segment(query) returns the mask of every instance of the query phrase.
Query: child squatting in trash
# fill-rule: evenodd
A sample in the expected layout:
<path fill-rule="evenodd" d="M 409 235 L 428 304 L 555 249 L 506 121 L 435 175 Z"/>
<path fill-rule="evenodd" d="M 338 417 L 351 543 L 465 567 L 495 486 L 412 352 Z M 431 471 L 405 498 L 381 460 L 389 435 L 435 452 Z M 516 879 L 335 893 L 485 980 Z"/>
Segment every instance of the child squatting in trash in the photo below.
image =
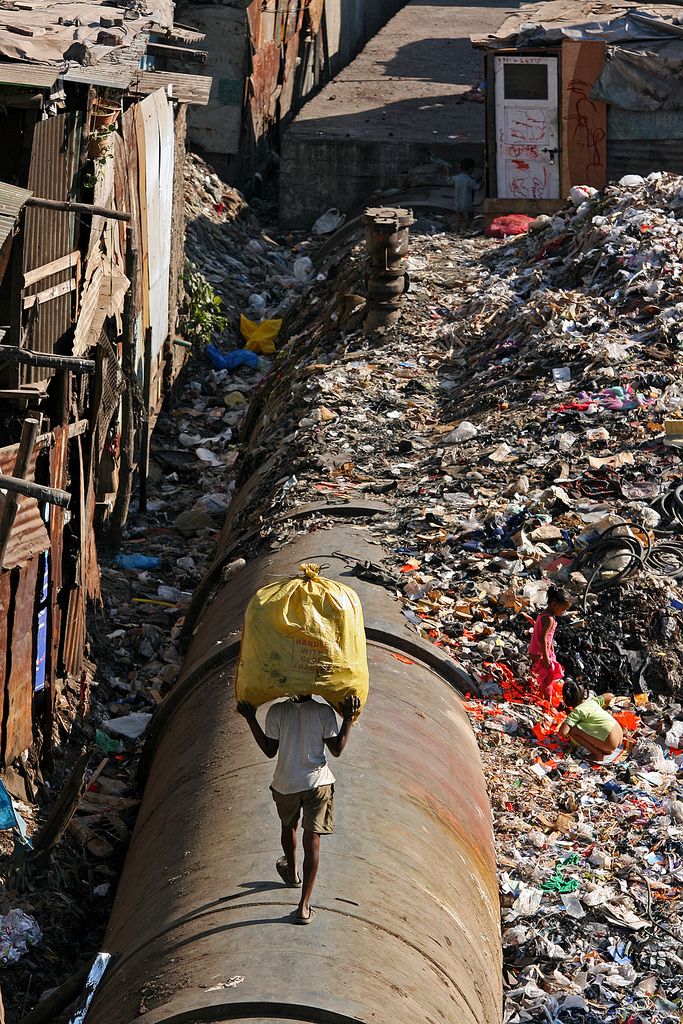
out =
<path fill-rule="evenodd" d="M 567 708 L 572 709 L 558 730 L 559 736 L 566 737 L 587 750 L 591 760 L 602 761 L 606 755 L 614 754 L 620 747 L 624 737 L 621 725 L 606 709 L 612 702 L 615 696 L 611 693 L 606 693 L 596 697 L 587 697 L 583 687 L 574 681 L 567 681 L 563 687 L 563 699 Z"/>
<path fill-rule="evenodd" d="M 535 622 L 529 648 L 529 654 L 532 660 L 531 672 L 534 679 L 538 685 L 541 697 L 556 707 L 560 704 L 561 692 L 560 688 L 564 675 L 564 669 L 557 659 L 554 647 L 554 639 L 558 617 L 564 614 L 572 605 L 572 597 L 564 587 L 550 586 L 547 593 L 547 608 L 539 614 Z"/>

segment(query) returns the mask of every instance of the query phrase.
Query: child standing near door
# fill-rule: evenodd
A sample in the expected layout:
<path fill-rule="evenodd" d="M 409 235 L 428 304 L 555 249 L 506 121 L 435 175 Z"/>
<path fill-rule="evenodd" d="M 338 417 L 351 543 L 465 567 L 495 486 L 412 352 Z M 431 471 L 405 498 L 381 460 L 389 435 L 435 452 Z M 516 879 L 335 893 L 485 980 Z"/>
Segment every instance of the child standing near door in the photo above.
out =
<path fill-rule="evenodd" d="M 474 213 L 474 198 L 479 186 L 472 173 L 475 168 L 474 160 L 465 157 L 460 163 L 459 173 L 448 178 L 448 183 L 454 185 L 455 211 L 455 231 L 460 232 L 463 227 L 467 228 L 472 224 Z"/>

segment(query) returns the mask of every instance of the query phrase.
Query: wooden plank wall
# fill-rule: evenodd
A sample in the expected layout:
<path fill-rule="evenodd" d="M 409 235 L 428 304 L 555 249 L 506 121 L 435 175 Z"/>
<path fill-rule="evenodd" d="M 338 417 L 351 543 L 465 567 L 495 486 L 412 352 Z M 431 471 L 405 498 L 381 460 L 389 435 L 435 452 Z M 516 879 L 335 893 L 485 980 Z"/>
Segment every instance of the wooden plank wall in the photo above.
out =
<path fill-rule="evenodd" d="M 591 89 L 601 72 L 604 60 L 605 43 L 597 41 L 576 41 L 564 40 L 562 44 L 560 85 L 562 98 L 560 111 L 561 123 L 561 197 L 567 197 L 572 186 L 586 184 L 596 188 L 602 188 L 606 182 L 607 156 L 606 104 L 590 99 Z"/>

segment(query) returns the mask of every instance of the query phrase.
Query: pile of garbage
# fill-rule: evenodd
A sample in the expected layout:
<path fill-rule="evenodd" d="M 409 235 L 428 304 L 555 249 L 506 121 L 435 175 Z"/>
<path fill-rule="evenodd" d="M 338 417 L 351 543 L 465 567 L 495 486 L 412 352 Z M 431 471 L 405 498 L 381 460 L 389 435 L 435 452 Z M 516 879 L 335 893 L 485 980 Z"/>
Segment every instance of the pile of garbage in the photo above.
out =
<path fill-rule="evenodd" d="M 655 701 L 639 706 L 637 742 L 631 754 L 607 768 L 590 765 L 558 743 L 545 713 L 517 696 L 506 699 L 472 700 L 467 705 L 477 735 L 492 802 L 501 894 L 506 995 L 505 1023 L 558 1021 L 591 1024 L 598 1021 L 669 1022 L 679 1021 L 682 976 L 680 892 L 683 875 L 680 842 L 683 808 L 680 779 L 683 762 L 683 708 Z"/>
<path fill-rule="evenodd" d="M 374 520 L 359 516 L 357 526 L 392 552 L 384 562 L 355 568 L 399 598 L 407 622 L 470 670 L 473 690 L 468 706 L 480 743 L 494 808 L 505 932 L 506 1021 L 596 1024 L 600 1021 L 673 1023 L 681 1012 L 680 947 L 682 713 L 683 651 L 680 527 L 681 477 L 675 424 L 682 422 L 681 345 L 674 328 L 683 255 L 679 223 L 683 179 L 664 175 L 615 187 L 534 226 L 539 230 L 512 243 L 451 237 L 437 218 L 421 218 L 411 232 L 410 292 L 399 324 L 368 336 L 363 330 L 365 254 L 361 246 L 351 248 L 288 316 L 289 339 L 251 411 L 240 458 L 237 488 L 249 480 L 249 501 L 236 502 L 230 520 L 235 535 L 248 534 L 237 553 L 247 560 L 325 522 L 325 511 L 277 523 L 277 515 L 307 503 L 380 503 Z M 593 766 L 555 736 L 562 716 L 530 693 L 528 651 L 532 619 L 543 608 L 551 579 L 570 586 L 576 604 L 561 620 L 555 644 L 568 673 L 599 693 L 608 688 L 630 698 L 625 712 L 636 743 L 609 766 Z"/>
<path fill-rule="evenodd" d="M 281 318 L 297 299 L 313 277 L 314 269 L 309 252 L 317 247 L 316 241 L 298 240 L 294 236 L 278 241 L 262 227 L 239 190 L 223 182 L 199 156 L 188 154 L 185 166 L 185 199 L 187 219 L 186 253 L 190 262 L 198 268 L 220 298 L 236 339 L 241 314 L 256 321 Z"/>
<path fill-rule="evenodd" d="M 289 460 L 263 479 L 248 512 L 251 517 L 278 480 L 280 506 L 288 507 L 328 495 L 347 500 L 360 494 L 385 496 L 393 514 L 379 531 L 384 544 L 396 538 L 393 574 L 408 620 L 478 674 L 487 660 L 507 660 L 524 679 L 530 618 L 543 607 L 549 579 L 560 579 L 574 591 L 577 609 L 557 636 L 574 676 L 601 690 L 675 692 L 683 686 L 683 548 L 679 540 L 683 494 L 677 429 L 683 429 L 683 391 L 680 381 L 681 347 L 675 329 L 683 251 L 677 212 L 683 208 L 682 180 L 668 174 L 634 184 L 613 187 L 552 219 L 542 217 L 535 233 L 502 246 L 476 238 L 455 241 L 434 227 L 423 237 L 413 228 L 410 263 L 413 285 L 400 325 L 383 336 L 366 337 L 362 332 L 364 255 L 360 246 L 329 272 L 331 282 L 313 285 L 305 309 L 289 315 L 292 336 L 271 389 L 267 430 L 255 423 L 242 464 L 244 478 L 286 437 Z"/>

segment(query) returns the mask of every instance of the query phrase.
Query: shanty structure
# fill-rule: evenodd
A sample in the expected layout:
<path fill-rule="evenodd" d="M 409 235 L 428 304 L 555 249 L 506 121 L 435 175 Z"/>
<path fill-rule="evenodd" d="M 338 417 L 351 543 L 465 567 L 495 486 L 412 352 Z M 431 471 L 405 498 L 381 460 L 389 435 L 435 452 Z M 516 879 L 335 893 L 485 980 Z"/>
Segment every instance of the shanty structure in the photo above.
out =
<path fill-rule="evenodd" d="M 2 4 L 0 11 L 0 364 L 0 764 L 8 765 L 41 735 L 45 752 L 50 750 L 55 705 L 62 679 L 81 675 L 87 600 L 99 598 L 99 583 L 94 523 L 112 513 L 119 529 L 128 509 L 134 465 L 140 465 L 142 497 L 150 434 L 160 408 L 165 384 L 178 371 L 184 349 L 175 344 L 184 229 L 182 173 L 187 103 L 207 103 L 211 80 L 173 70 L 196 50 L 197 35 L 174 24 L 171 0 L 153 0 L 148 4 L 21 0 Z"/>
<path fill-rule="evenodd" d="M 207 67 L 214 79 L 208 106 L 191 110 L 189 121 L 189 139 L 230 179 L 248 178 L 267 158 L 268 153 L 279 148 L 280 130 L 318 88 L 349 64 L 370 38 L 403 6 L 406 0 L 231 0 L 227 3 L 210 3 L 205 0 L 178 0 L 177 18 L 197 28 L 212 42 Z"/>
<path fill-rule="evenodd" d="M 680 70 L 683 63 L 683 20 L 680 5 L 659 5 L 642 9 L 631 3 L 550 3 L 526 4 L 508 18 L 494 35 L 471 37 L 474 45 L 485 50 L 487 90 L 487 212 L 542 212 L 558 208 L 573 185 L 587 184 L 597 188 L 628 173 L 647 174 L 658 169 L 683 173 L 683 89 Z"/>

